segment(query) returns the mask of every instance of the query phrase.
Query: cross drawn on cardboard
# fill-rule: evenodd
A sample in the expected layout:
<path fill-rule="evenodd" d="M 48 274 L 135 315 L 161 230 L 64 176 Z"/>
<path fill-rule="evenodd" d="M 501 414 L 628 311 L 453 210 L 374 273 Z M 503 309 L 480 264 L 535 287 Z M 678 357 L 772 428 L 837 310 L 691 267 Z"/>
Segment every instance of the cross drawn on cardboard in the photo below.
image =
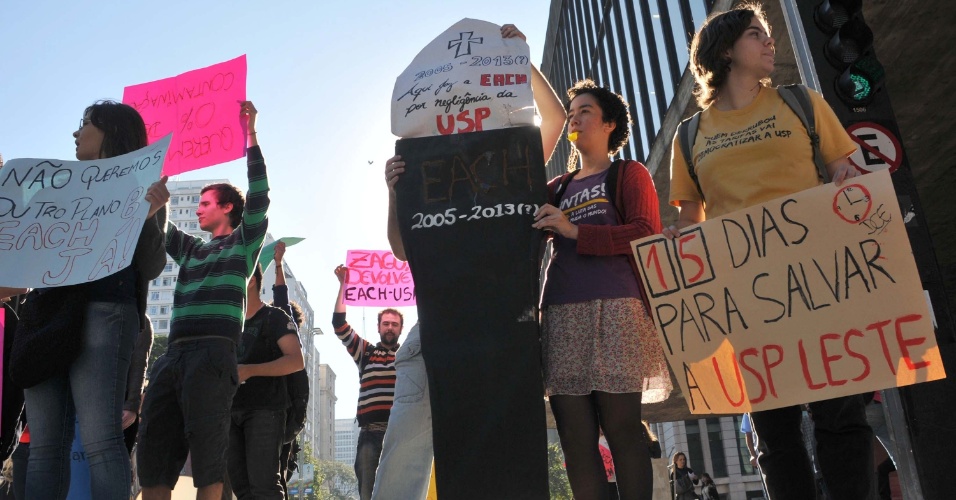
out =
<path fill-rule="evenodd" d="M 450 50 L 454 47 L 456 51 L 455 58 L 463 56 L 471 55 L 471 43 L 479 44 L 483 44 L 483 37 L 474 38 L 474 31 L 459 32 L 459 38 L 455 40 L 450 40 L 448 43 L 448 49 Z M 468 35 L 468 39 L 463 38 L 466 33 Z M 464 47 L 464 53 L 462 53 L 463 45 Z"/>

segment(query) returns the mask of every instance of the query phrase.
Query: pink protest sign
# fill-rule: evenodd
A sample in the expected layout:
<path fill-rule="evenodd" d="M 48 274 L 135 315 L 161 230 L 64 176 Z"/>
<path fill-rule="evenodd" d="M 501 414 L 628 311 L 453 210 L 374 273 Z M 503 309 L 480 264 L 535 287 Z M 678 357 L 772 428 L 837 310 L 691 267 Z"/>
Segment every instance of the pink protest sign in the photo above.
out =
<path fill-rule="evenodd" d="M 416 305 L 415 290 L 412 275 L 407 263 L 398 259 L 389 251 L 348 250 L 346 264 L 349 270 L 346 280 L 344 303 L 349 305 L 364 306 L 412 306 Z"/>
<path fill-rule="evenodd" d="M 173 175 L 214 165 L 240 158 L 245 155 L 245 125 L 240 120 L 240 102 L 246 100 L 246 78 L 247 74 L 246 55 L 238 58 L 157 81 L 130 86 L 124 89 L 123 102 L 132 106 L 142 115 L 147 127 L 149 144 L 171 132 L 173 136 L 163 169 L 164 175 Z"/>
<path fill-rule="evenodd" d="M 3 359 L 3 355 L 4 353 L 3 348 L 5 337 L 5 321 L 6 307 L 0 304 L 0 413 L 2 413 L 2 395 L 4 366 Z"/>

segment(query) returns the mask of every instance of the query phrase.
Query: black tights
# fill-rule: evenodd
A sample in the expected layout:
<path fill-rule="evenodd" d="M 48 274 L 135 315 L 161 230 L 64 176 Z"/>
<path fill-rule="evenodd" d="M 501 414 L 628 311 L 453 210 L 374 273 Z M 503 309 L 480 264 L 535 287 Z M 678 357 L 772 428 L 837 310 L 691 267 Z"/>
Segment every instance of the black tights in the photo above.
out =
<path fill-rule="evenodd" d="M 617 476 L 617 484 L 621 500 L 651 500 L 653 490 L 651 461 L 641 418 L 641 393 L 615 394 L 595 391 L 587 396 L 554 395 L 549 398 L 565 456 L 570 484 L 576 500 L 606 500 L 608 493 L 607 477 L 598 446 L 599 428 L 603 429 L 612 455 Z"/>

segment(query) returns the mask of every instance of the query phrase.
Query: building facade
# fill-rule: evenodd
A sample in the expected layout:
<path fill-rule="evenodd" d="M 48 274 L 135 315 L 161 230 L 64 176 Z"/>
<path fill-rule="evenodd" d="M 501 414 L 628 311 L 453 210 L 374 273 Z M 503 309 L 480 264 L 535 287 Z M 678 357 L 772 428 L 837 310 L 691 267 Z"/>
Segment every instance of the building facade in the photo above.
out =
<path fill-rule="evenodd" d="M 579 80 L 588 78 L 621 94 L 629 104 L 633 123 L 629 143 L 617 156 L 647 163 L 669 107 L 678 91 L 687 63 L 689 43 L 696 29 L 715 5 L 713 0 L 660 0 L 652 5 L 648 0 L 625 2 L 586 0 L 552 0 L 541 70 L 561 98 L 566 100 L 565 90 Z M 552 178 L 563 172 L 571 149 L 570 143 L 564 138 L 560 141 L 548 167 L 548 174 Z"/>
<path fill-rule="evenodd" d="M 315 448 L 320 460 L 335 460 L 335 406 L 337 399 L 335 395 L 335 386 L 336 374 L 328 364 L 320 364 L 319 370 L 318 404 L 316 408 L 317 438 Z"/>
<path fill-rule="evenodd" d="M 674 453 L 682 452 L 686 455 L 688 465 L 699 475 L 704 472 L 708 473 L 715 481 L 722 500 L 753 500 L 766 498 L 758 471 L 750 465 L 749 454 L 744 436 L 740 431 L 741 415 L 732 417 L 710 418 L 651 424 L 651 430 L 656 434 L 661 445 L 664 460 L 670 465 Z"/>
<path fill-rule="evenodd" d="M 359 433 L 360 429 L 356 418 L 349 418 L 347 419 L 335 419 L 335 452 L 334 457 L 335 461 L 341 462 L 349 464 L 354 464 Z"/>

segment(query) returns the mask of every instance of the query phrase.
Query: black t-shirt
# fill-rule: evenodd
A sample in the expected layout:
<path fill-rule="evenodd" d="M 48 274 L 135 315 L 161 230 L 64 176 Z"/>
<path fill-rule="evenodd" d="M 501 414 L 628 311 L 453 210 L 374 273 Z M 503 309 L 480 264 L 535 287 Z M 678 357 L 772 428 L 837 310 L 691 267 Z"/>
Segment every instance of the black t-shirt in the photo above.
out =
<path fill-rule="evenodd" d="M 298 340 L 296 326 L 286 313 L 280 309 L 265 304 L 252 318 L 245 321 L 244 327 L 237 351 L 238 364 L 258 364 L 273 361 L 283 355 L 278 345 L 278 340 L 285 335 L 294 334 Z M 239 386 L 232 405 L 232 410 L 267 409 L 286 409 L 290 404 L 284 376 L 278 377 L 252 377 Z"/>

